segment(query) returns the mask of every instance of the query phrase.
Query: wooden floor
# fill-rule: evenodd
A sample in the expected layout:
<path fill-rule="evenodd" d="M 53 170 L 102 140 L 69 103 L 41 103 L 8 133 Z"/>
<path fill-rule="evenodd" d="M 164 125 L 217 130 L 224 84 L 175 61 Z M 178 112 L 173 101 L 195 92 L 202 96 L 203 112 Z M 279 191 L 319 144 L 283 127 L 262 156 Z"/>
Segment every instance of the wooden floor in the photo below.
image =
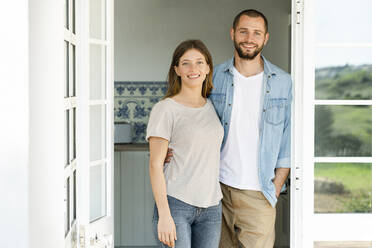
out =
<path fill-rule="evenodd" d="M 372 248 L 372 241 L 368 242 L 315 242 L 314 244 L 314 248 Z M 153 246 L 145 246 L 147 247 L 139 246 L 134 246 L 136 247 L 130 246 L 117 246 L 114 248 L 157 248 Z"/>
<path fill-rule="evenodd" d="M 157 246 L 115 246 L 115 248 L 157 248 Z"/>
<path fill-rule="evenodd" d="M 351 242 L 314 242 L 314 248 L 372 248 L 372 241 L 362 242 L 355 242 L 349 241 Z"/>

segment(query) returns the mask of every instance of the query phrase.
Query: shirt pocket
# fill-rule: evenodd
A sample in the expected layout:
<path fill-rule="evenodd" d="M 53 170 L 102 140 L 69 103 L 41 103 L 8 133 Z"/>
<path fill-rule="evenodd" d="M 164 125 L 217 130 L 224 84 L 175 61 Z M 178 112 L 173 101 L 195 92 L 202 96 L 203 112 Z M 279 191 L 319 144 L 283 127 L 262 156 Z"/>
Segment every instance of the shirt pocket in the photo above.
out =
<path fill-rule="evenodd" d="M 273 99 L 269 99 L 268 104 L 266 111 L 266 119 L 265 117 L 266 122 L 272 125 L 278 125 L 284 122 L 285 118 L 285 110 L 288 103 L 288 100 L 284 98 L 271 98 Z"/>

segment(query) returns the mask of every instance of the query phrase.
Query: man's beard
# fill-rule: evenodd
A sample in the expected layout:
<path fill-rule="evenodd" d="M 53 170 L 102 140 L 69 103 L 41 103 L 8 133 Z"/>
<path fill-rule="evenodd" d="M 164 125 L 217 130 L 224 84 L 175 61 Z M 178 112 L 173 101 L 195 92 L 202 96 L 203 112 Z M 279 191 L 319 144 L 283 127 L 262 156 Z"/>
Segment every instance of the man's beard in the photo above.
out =
<path fill-rule="evenodd" d="M 257 47 L 253 52 L 249 53 L 250 52 L 244 53 L 240 46 L 240 44 L 243 44 L 243 42 L 238 44 L 234 39 L 234 46 L 240 58 L 248 60 L 252 60 L 263 50 L 264 44 L 264 43 L 260 46 Z"/>

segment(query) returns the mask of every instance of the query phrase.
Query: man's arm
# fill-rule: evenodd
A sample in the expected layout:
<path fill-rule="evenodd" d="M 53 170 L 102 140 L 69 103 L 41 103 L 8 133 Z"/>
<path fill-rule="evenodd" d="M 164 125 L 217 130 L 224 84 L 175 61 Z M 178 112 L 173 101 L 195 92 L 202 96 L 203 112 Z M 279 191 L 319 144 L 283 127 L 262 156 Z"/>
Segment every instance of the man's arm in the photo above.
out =
<path fill-rule="evenodd" d="M 280 192 L 285 182 L 290 170 L 290 168 L 277 168 L 275 171 L 275 177 L 273 181 L 274 184 L 276 188 L 276 197 L 278 198 L 280 194 Z"/>
<path fill-rule="evenodd" d="M 287 100 L 289 101 L 286 107 L 285 114 L 285 120 L 280 149 L 275 171 L 275 178 L 272 180 L 276 188 L 276 196 L 278 197 L 283 186 L 289 173 L 291 164 L 291 112 L 292 92 L 291 88 L 290 88 Z"/>
<path fill-rule="evenodd" d="M 165 163 L 169 163 L 171 160 L 173 156 L 173 149 L 169 148 L 168 148 L 166 156 L 164 161 L 164 165 Z"/>

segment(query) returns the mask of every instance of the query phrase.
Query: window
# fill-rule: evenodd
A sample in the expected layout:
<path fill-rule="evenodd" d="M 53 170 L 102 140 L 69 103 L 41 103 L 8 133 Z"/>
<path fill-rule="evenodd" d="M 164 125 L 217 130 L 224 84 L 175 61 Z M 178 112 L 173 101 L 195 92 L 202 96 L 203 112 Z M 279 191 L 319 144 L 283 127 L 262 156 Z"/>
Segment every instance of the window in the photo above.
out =
<path fill-rule="evenodd" d="M 368 31 L 372 18 L 367 12 L 372 6 L 371 2 L 367 0 L 357 0 L 352 2 L 331 0 L 324 1 L 316 0 L 316 19 L 315 92 L 315 121 L 314 154 L 316 161 L 314 165 L 314 213 L 372 213 L 372 163 L 365 163 L 372 155 L 372 34 Z"/>

